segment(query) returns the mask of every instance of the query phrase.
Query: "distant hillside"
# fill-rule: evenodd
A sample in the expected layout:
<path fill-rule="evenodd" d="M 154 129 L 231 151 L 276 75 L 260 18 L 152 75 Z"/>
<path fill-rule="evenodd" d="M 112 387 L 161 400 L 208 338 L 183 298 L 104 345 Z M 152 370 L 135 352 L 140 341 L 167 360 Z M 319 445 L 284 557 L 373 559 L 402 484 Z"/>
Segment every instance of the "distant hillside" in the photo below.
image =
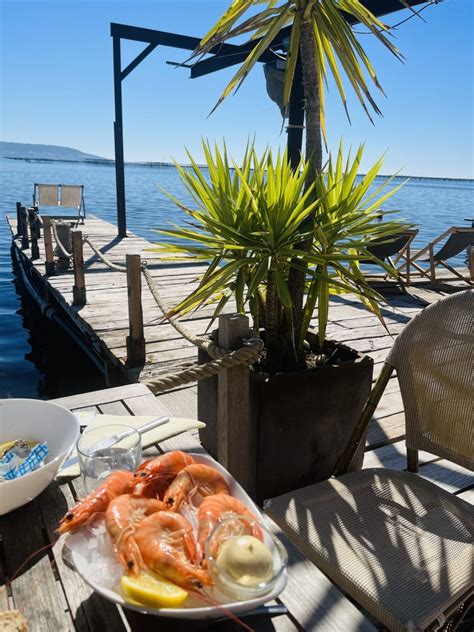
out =
<path fill-rule="evenodd" d="M 0 157 L 32 159 L 65 160 L 82 161 L 92 159 L 101 159 L 101 157 L 83 152 L 72 148 L 52 145 L 32 144 L 24 143 L 6 142 L 0 141 Z"/>

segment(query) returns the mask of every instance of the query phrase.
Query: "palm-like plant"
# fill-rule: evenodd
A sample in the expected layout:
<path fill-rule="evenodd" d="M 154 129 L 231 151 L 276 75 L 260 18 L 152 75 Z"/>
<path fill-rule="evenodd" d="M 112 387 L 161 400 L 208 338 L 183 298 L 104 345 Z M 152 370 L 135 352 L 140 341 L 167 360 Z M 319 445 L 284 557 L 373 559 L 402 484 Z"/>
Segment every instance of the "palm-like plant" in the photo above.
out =
<path fill-rule="evenodd" d="M 217 103 L 216 108 L 244 80 L 260 57 L 283 27 L 290 26 L 290 30 L 284 82 L 284 106 L 289 102 L 298 56 L 300 54 L 305 98 L 306 160 L 308 165 L 306 170 L 307 186 L 311 186 L 322 170 L 322 135 L 325 139 L 324 90 L 328 75 L 332 75 L 347 113 L 346 98 L 343 77 L 348 81 L 366 113 L 370 118 L 370 109 L 379 114 L 379 110 L 369 90 L 369 81 L 382 90 L 370 60 L 345 19 L 349 15 L 370 31 L 382 45 L 397 57 L 402 57 L 394 45 L 387 37 L 387 27 L 358 0 L 233 0 L 228 9 L 206 35 L 195 52 L 194 56 L 205 54 L 215 46 L 237 36 L 251 34 L 253 38 L 260 39 L 225 89 Z M 306 277 L 305 258 L 300 254 L 300 261 L 294 260 L 290 270 L 288 285 L 292 307 L 291 318 L 285 319 L 282 325 L 282 336 L 286 341 L 286 365 L 292 353 L 291 342 L 292 328 L 296 329 L 298 339 L 303 335 L 302 322 L 303 306 Z M 310 253 L 313 241 L 311 234 L 301 242 L 298 251 Z M 303 363 L 303 354 L 298 354 L 294 367 Z M 245 14 L 257 10 L 247 19 Z M 401 5 L 406 5 L 405 0 L 400 0 Z"/>
<path fill-rule="evenodd" d="M 314 175 L 322 169 L 321 131 L 325 136 L 324 87 L 329 73 L 333 77 L 346 112 L 348 115 L 343 77 L 350 83 L 358 100 L 370 118 L 370 107 L 376 114 L 380 111 L 369 90 L 366 74 L 378 89 L 382 89 L 370 60 L 345 18 L 349 15 L 370 31 L 385 48 L 400 58 L 400 53 L 386 35 L 388 28 L 358 0 L 233 0 L 228 9 L 204 37 L 193 56 L 205 54 L 217 45 L 237 36 L 248 34 L 260 39 L 225 89 L 218 101 L 216 107 L 235 89 L 239 86 L 282 28 L 291 25 L 286 62 L 284 84 L 284 107 L 288 103 L 293 82 L 298 54 L 301 55 L 305 102 L 306 136 L 306 160 L 310 162 L 309 174 Z M 242 19 L 246 13 L 262 5 L 266 7 L 247 19 Z M 402 7 L 406 0 L 400 0 Z"/>
<path fill-rule="evenodd" d="M 231 297 L 235 297 L 238 312 L 249 309 L 255 330 L 264 327 L 267 349 L 266 368 L 271 372 L 288 369 L 302 352 L 314 309 L 318 306 L 319 351 L 323 353 L 331 292 L 350 292 L 356 294 L 364 304 L 381 318 L 378 306 L 381 298 L 368 284 L 358 265 L 361 260 L 374 258 L 367 250 L 367 240 L 387 238 L 407 227 L 396 221 L 379 222 L 377 210 L 399 187 L 387 190 L 388 180 L 369 192 L 382 164 L 381 159 L 360 182 L 356 178 L 363 150 L 359 149 L 353 161 L 348 158 L 344 166 L 341 147 L 334 165 L 330 159 L 327 174 L 307 186 L 308 161 L 302 161 L 299 169 L 292 171 L 284 154 L 274 158 L 269 150 L 260 159 L 252 146 L 248 147 L 240 166 L 229 159 L 226 149 L 212 149 L 204 142 L 208 175 L 190 157 L 192 167 L 189 172 L 176 165 L 186 189 L 196 204 L 196 209 L 188 208 L 170 195 L 171 199 L 191 218 L 186 225 L 158 231 L 171 241 L 155 249 L 163 253 L 171 253 L 211 262 L 196 288 L 167 315 L 183 314 L 210 302 L 216 303 L 214 318 L 218 316 Z M 293 322 L 293 302 L 289 288 L 290 273 L 295 266 L 305 274 L 307 295 L 303 310 L 301 327 L 296 329 Z M 311 238 L 313 246 L 309 253 L 299 248 L 302 240 Z"/>

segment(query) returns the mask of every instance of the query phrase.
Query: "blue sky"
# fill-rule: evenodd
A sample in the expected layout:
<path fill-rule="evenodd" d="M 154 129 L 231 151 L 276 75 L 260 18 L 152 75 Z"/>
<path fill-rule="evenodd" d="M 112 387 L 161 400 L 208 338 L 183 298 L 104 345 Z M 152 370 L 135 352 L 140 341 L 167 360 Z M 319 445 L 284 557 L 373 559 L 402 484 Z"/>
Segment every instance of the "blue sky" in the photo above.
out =
<path fill-rule="evenodd" d="M 229 4 L 227 0 L 0 0 L 2 37 L 1 66 L 1 140 L 66 145 L 106 157 L 113 157 L 113 123 L 112 40 L 109 34 L 110 21 L 200 36 L 204 34 Z M 383 172 L 401 171 L 407 174 L 446 177 L 474 178 L 473 137 L 474 29 L 472 0 L 447 0 L 422 12 L 426 22 L 413 18 L 397 30 L 397 45 L 407 59 L 403 65 L 366 35 L 360 35 L 388 97 L 375 96 L 384 116 L 375 120 L 375 128 L 366 118 L 358 104 L 350 100 L 352 126 L 348 124 L 334 88 L 327 97 L 328 134 L 331 148 L 336 148 L 341 137 L 347 147 L 366 141 L 364 170 L 383 152 L 387 151 Z M 123 82 L 123 94 L 126 160 L 184 160 L 186 146 L 200 158 L 200 138 L 225 139 L 232 154 L 238 158 L 249 136 L 256 135 L 258 147 L 284 145 L 286 138 L 277 107 L 266 97 L 262 67 L 256 68 L 237 94 L 229 98 L 210 118 L 206 118 L 233 69 L 190 81 L 187 69 L 175 69 L 165 64 L 166 60 L 183 61 L 185 52 L 168 48 L 158 48 Z M 123 47 L 124 66 L 144 45 L 129 43 Z M 408 14 L 404 11 L 387 17 L 386 22 L 393 25 Z"/>

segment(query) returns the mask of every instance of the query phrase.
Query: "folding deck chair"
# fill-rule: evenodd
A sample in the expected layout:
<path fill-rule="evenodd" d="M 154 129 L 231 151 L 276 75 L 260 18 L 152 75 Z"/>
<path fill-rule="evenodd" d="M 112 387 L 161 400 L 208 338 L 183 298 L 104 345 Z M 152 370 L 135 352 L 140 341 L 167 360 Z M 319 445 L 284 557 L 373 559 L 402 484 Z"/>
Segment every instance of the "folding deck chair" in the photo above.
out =
<path fill-rule="evenodd" d="M 406 274 L 409 275 L 409 270 L 411 266 L 416 270 L 421 277 L 425 277 L 435 283 L 437 282 L 436 271 L 438 267 L 442 266 L 451 272 L 454 276 L 454 278 L 458 278 L 471 285 L 474 280 L 474 263 L 473 259 L 474 227 L 451 227 L 430 243 L 411 257 L 408 262 L 404 263 L 400 268 L 407 268 Z M 468 260 L 469 278 L 464 277 L 461 273 L 446 262 L 449 259 L 463 252 L 464 250 L 468 250 Z M 447 238 L 446 243 L 435 253 L 434 248 L 440 242 Z M 429 269 L 423 269 L 417 262 L 429 262 Z"/>
<path fill-rule="evenodd" d="M 418 470 L 418 450 L 423 450 L 466 468 L 474 470 L 474 440 L 472 406 L 472 365 L 474 341 L 474 294 L 469 289 L 438 301 L 420 312 L 397 337 L 361 420 L 339 465 L 340 470 L 347 472 L 354 454 L 391 373 L 396 368 L 405 410 L 408 471 L 373 468 L 346 474 L 266 501 L 265 511 L 312 561 L 350 596 L 393 632 L 437 630 L 452 616 L 459 617 L 460 606 L 468 609 L 474 594 L 473 570 L 474 506 L 414 473 Z"/>
<path fill-rule="evenodd" d="M 411 256 L 411 245 L 418 233 L 418 229 L 414 229 L 401 232 L 392 236 L 373 240 L 372 245 L 367 247 L 367 251 L 374 256 L 383 261 L 387 261 L 398 272 L 398 280 L 403 290 L 405 290 L 405 283 L 410 284 L 409 268 L 405 276 L 405 282 L 399 271 L 400 268 L 407 264 Z M 376 261 L 372 260 L 363 260 L 362 263 L 372 265 L 378 265 Z M 388 277 L 388 273 L 383 276 L 384 281 Z M 401 266 L 400 262 L 405 262 Z"/>
<path fill-rule="evenodd" d="M 37 210 L 41 207 L 48 207 L 76 209 L 78 214 L 77 220 L 83 222 L 86 216 L 83 189 L 83 185 L 64 185 L 42 184 L 34 183 L 33 205 Z"/>

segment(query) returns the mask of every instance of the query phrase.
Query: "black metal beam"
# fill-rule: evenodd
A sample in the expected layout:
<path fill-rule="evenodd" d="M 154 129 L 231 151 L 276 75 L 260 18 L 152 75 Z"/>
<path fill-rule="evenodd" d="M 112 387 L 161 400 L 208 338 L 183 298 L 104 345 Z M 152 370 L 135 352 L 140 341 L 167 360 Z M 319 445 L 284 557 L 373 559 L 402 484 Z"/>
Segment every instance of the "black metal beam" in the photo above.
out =
<path fill-rule="evenodd" d="M 204 59 L 195 63 L 191 70 L 191 78 L 196 78 L 213 72 L 242 63 L 260 40 L 259 39 L 247 42 L 239 46 L 230 54 L 217 53 L 212 57 Z M 284 27 L 275 37 L 269 45 L 269 48 L 276 50 L 281 49 L 288 39 L 291 27 Z M 258 61 L 265 62 L 278 59 L 278 56 L 267 49 L 260 57 Z M 272 59 L 267 59 L 269 52 Z"/>
<path fill-rule="evenodd" d="M 121 85 L 121 42 L 120 37 L 113 37 L 113 57 L 114 79 L 115 120 L 114 125 L 115 160 L 116 182 L 117 213 L 118 233 L 120 237 L 126 237 L 126 214 L 125 191 L 124 161 L 123 140 L 122 92 Z"/>
<path fill-rule="evenodd" d="M 122 81 L 159 45 L 194 51 L 202 39 L 199 38 L 115 23 L 111 23 L 111 35 L 113 39 L 113 64 L 115 107 L 114 135 L 115 155 L 117 214 L 118 233 L 121 238 L 126 237 L 126 210 L 125 185 L 123 135 Z M 121 39 L 131 40 L 148 43 L 144 50 L 122 70 L 121 65 Z M 217 53 L 230 56 L 239 47 L 231 44 L 222 44 L 213 48 L 210 53 Z M 262 57 L 261 61 L 272 61 L 275 57 L 272 53 L 268 52 Z"/>
<path fill-rule="evenodd" d="M 155 49 L 159 45 L 155 43 L 151 43 L 139 54 L 137 56 L 125 69 L 121 71 L 120 77 L 122 81 Z"/>
<path fill-rule="evenodd" d="M 218 53 L 213 57 L 202 60 L 195 63 L 191 71 L 191 78 L 196 78 L 243 62 L 251 51 L 257 46 L 261 38 L 259 38 L 236 47 L 232 54 L 227 56 L 224 52 Z M 406 4 L 412 6 L 426 3 L 430 0 L 405 0 L 405 4 L 401 0 L 362 0 L 362 4 L 376 16 L 386 15 L 400 10 L 406 8 Z M 269 48 L 277 49 L 281 46 L 283 41 L 289 37 L 292 26 L 286 26 L 275 37 L 269 45 Z M 358 22 L 352 15 L 344 13 L 346 21 L 350 24 L 355 24 Z M 268 61 L 261 56 L 260 61 Z"/>
<path fill-rule="evenodd" d="M 111 36 L 126 39 L 160 45 L 189 50 L 194 50 L 200 42 L 199 38 L 144 28 L 115 23 L 111 23 Z"/>
<path fill-rule="evenodd" d="M 187 50 L 194 51 L 200 43 L 201 38 L 183 35 L 151 29 L 144 28 L 115 23 L 111 23 L 111 36 L 158 45 Z M 210 50 L 210 54 L 221 56 L 228 56 L 241 51 L 241 46 L 224 43 L 216 46 Z M 271 61 L 277 58 L 271 51 L 266 51 L 260 61 Z"/>

